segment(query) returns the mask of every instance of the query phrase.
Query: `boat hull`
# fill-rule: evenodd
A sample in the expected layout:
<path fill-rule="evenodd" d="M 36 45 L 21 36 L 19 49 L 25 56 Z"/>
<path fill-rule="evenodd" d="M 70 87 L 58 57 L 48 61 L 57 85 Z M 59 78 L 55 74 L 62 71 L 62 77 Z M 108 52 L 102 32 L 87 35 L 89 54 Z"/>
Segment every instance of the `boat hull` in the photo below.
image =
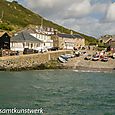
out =
<path fill-rule="evenodd" d="M 66 63 L 67 61 L 67 60 L 63 58 L 61 57 L 62 56 L 58 57 L 58 60 L 62 63 Z"/>

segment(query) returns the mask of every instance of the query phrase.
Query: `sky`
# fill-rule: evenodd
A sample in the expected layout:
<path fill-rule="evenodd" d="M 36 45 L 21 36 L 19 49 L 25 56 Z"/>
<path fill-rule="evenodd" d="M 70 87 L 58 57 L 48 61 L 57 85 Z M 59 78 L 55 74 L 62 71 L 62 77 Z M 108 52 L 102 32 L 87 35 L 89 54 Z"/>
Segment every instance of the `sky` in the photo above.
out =
<path fill-rule="evenodd" d="M 115 0 L 17 0 L 19 3 L 35 12 L 39 14 L 45 18 L 70 29 L 83 33 L 89 35 L 96 37 L 99 37 L 103 35 L 108 34 L 115 35 Z M 8 0 L 11 1 L 13 0 Z"/>

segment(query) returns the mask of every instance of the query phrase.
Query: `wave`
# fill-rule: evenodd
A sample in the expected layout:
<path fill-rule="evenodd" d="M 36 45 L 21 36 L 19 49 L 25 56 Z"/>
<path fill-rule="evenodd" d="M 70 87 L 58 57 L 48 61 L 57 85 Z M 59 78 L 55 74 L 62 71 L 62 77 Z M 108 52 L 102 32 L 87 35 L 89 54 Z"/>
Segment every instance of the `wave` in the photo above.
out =
<path fill-rule="evenodd" d="M 91 73 L 103 73 L 101 72 L 106 73 L 112 73 L 112 71 L 106 71 L 100 70 L 102 71 L 96 70 L 72 70 L 75 72 L 82 72 L 86 73 L 84 72 Z"/>
<path fill-rule="evenodd" d="M 31 86 L 36 89 L 41 89 L 41 87 L 34 85 Z"/>

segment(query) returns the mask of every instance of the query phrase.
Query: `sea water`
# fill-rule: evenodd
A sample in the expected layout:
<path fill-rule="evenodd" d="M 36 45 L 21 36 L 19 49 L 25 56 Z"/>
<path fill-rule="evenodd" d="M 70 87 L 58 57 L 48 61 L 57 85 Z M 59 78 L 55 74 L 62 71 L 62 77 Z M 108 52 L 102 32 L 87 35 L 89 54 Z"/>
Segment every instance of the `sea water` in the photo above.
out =
<path fill-rule="evenodd" d="M 29 108 L 34 109 L 42 108 L 44 112 L 39 114 L 42 115 L 115 115 L 115 72 L 91 72 L 66 70 L 41 70 L 39 71 L 35 71 L 13 72 L 0 72 L 0 109 L 6 109 L 10 108 L 25 109 Z"/>

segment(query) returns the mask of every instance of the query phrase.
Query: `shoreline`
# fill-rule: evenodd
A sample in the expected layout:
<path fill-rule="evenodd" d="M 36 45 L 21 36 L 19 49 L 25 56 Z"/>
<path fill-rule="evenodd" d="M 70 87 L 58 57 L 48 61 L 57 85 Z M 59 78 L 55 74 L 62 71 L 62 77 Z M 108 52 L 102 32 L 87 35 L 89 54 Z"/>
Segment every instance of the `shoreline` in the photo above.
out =
<path fill-rule="evenodd" d="M 73 51 L 56 51 L 54 52 L 48 52 L 41 54 L 24 55 L 20 56 L 8 57 L 1 57 L 0 60 L 0 71 L 24 71 L 35 70 L 39 70 L 58 69 L 65 69 L 76 70 L 83 71 L 81 70 L 92 71 L 115 71 L 115 59 L 113 59 L 109 58 L 108 62 L 103 62 L 99 60 L 99 61 L 84 60 L 84 55 L 82 55 L 79 57 L 70 58 L 66 63 L 62 63 L 57 59 L 60 55 L 72 52 Z M 91 54 L 91 51 L 90 52 Z"/>
<path fill-rule="evenodd" d="M 80 66 L 82 67 L 78 66 L 80 67 L 76 67 L 76 69 L 82 71 L 83 70 L 88 71 L 90 71 L 99 72 L 97 71 L 102 72 L 110 72 L 115 71 L 115 68 L 90 68 L 84 67 Z"/>
<path fill-rule="evenodd" d="M 114 72 L 115 70 L 115 68 L 96 68 L 92 67 L 80 66 L 74 66 L 70 65 L 72 66 L 67 66 L 66 64 L 66 66 L 61 63 L 57 62 L 57 60 L 54 61 L 54 60 L 51 61 L 44 64 L 37 65 L 29 67 L 24 68 L 26 67 L 14 68 L 0 68 L 0 71 L 9 71 L 14 72 L 12 71 L 17 72 L 15 71 L 19 72 L 17 71 L 21 72 L 19 71 L 24 71 L 39 70 L 53 70 L 51 69 L 55 70 L 59 70 L 57 69 L 62 70 L 71 70 L 80 71 L 84 71 L 88 72 L 86 71 L 91 72 Z M 52 62 L 56 64 L 51 64 Z"/>

